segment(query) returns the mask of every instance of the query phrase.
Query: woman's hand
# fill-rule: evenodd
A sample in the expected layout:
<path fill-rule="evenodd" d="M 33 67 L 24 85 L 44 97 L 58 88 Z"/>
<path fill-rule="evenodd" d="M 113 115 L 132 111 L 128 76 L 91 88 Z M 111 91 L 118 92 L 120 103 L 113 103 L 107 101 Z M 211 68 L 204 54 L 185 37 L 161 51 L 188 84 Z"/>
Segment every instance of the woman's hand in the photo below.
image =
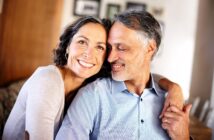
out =
<path fill-rule="evenodd" d="M 188 104 L 184 106 L 183 110 L 181 110 L 175 106 L 173 106 L 173 105 L 168 108 L 167 109 L 165 113 L 164 111 L 164 115 L 162 119 L 162 127 L 165 129 L 172 140 L 188 140 L 190 139 L 189 128 L 190 118 L 189 120 L 189 115 L 191 107 L 191 106 L 192 105 Z"/>
<path fill-rule="evenodd" d="M 158 84 L 159 84 L 160 87 L 167 91 L 168 91 L 168 96 L 167 94 L 163 109 L 161 113 L 160 118 L 162 118 L 164 113 L 165 111 L 166 113 L 167 108 L 173 105 L 174 107 L 175 105 L 178 109 L 182 110 L 183 108 L 184 100 L 182 91 L 181 87 L 177 84 L 165 78 L 161 79 L 160 79 Z"/>

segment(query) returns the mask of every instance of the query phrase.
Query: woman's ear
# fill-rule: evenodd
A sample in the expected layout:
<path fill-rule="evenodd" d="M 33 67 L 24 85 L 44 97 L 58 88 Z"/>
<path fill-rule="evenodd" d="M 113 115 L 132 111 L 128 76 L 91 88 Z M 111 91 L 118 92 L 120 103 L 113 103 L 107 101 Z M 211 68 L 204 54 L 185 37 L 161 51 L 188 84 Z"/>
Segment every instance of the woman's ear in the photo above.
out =
<path fill-rule="evenodd" d="M 66 60 L 68 60 L 69 52 L 69 47 L 67 47 L 66 50 L 65 56 Z"/>
<path fill-rule="evenodd" d="M 67 47 L 66 50 L 66 54 L 69 54 L 69 47 Z"/>

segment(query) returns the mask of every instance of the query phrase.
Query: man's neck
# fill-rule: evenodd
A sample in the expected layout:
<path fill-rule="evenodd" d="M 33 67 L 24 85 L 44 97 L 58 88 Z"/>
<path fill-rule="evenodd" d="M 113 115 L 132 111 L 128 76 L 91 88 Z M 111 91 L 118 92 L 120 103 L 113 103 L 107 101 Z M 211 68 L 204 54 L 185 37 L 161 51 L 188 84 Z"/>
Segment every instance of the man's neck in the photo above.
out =
<path fill-rule="evenodd" d="M 129 91 L 137 94 L 140 95 L 142 94 L 145 88 L 149 87 L 150 73 L 150 71 L 145 72 L 145 69 L 144 72 L 140 74 L 138 78 L 137 79 L 129 80 L 125 81 L 125 83 Z"/>

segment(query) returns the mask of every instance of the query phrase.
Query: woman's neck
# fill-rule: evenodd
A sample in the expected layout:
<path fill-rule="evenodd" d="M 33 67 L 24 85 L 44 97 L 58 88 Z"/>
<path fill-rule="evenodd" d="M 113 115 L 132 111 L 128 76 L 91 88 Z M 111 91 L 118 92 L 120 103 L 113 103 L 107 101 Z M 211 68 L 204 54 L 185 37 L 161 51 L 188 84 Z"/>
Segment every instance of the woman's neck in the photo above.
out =
<path fill-rule="evenodd" d="M 85 79 L 83 78 L 77 77 L 72 71 L 67 68 L 63 67 L 58 67 L 61 73 L 63 79 L 65 92 L 65 96 L 67 96 L 70 92 L 75 90 L 81 86 Z"/>

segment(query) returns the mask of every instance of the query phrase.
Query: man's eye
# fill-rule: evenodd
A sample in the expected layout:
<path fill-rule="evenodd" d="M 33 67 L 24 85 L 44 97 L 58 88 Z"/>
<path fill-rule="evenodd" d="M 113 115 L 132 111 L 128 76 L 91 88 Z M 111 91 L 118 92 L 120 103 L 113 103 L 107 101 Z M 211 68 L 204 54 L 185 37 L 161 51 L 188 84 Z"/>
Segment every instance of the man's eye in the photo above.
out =
<path fill-rule="evenodd" d="M 116 48 L 120 51 L 125 51 L 126 49 L 120 45 L 121 46 L 119 46 Z"/>
<path fill-rule="evenodd" d="M 127 49 L 122 48 L 118 48 L 119 51 L 125 51 Z"/>
<path fill-rule="evenodd" d="M 126 46 L 125 48 L 122 44 L 118 43 L 119 44 L 115 44 L 117 45 L 115 46 L 118 51 L 125 51 L 126 50 Z"/>

